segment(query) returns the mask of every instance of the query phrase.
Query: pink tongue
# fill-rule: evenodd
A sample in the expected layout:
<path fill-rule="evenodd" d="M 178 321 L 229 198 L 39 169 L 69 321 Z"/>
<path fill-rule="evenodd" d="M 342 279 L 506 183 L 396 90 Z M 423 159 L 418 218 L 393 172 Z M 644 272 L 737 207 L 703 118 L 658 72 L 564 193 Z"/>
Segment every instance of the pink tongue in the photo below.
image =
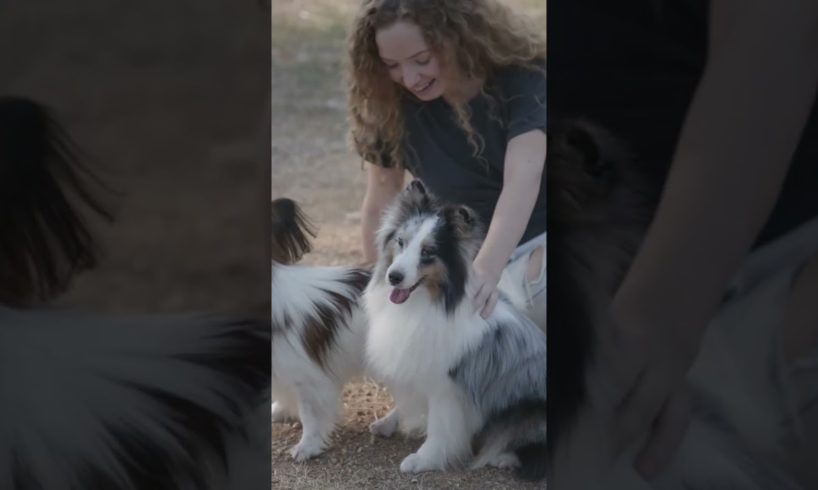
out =
<path fill-rule="evenodd" d="M 397 304 L 401 304 L 405 302 L 409 297 L 412 291 L 408 289 L 403 289 L 395 288 L 390 295 L 390 299 L 393 303 Z"/>

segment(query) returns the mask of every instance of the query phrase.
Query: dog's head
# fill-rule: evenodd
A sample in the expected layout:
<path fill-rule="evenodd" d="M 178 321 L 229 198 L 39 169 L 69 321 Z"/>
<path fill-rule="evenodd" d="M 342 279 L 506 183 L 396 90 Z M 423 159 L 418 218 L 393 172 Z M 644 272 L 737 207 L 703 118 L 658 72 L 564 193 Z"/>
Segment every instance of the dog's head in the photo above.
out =
<path fill-rule="evenodd" d="M 574 228 L 583 227 L 633 224 L 637 222 L 643 224 L 646 220 L 645 214 L 649 209 L 647 198 L 648 187 L 639 173 L 635 170 L 633 158 L 617 138 L 600 126 L 581 119 L 570 119 L 555 123 L 549 132 L 549 144 L 547 167 L 547 182 L 549 227 L 556 229 L 563 226 Z"/>
<path fill-rule="evenodd" d="M 406 302 L 417 288 L 425 287 L 434 299 L 451 312 L 463 297 L 470 264 L 483 238 L 483 228 L 476 213 L 466 206 L 446 204 L 430 193 L 419 180 L 414 180 L 401 193 L 387 211 L 378 234 L 379 258 L 375 273 L 375 280 L 384 282 L 393 288 L 389 297 L 393 303 L 400 304 Z"/>
<path fill-rule="evenodd" d="M 272 201 L 271 205 L 272 235 L 272 260 L 281 264 L 292 264 L 300 260 L 303 255 L 311 251 L 310 237 L 315 237 L 315 230 L 296 202 L 287 198 L 280 198 Z"/>

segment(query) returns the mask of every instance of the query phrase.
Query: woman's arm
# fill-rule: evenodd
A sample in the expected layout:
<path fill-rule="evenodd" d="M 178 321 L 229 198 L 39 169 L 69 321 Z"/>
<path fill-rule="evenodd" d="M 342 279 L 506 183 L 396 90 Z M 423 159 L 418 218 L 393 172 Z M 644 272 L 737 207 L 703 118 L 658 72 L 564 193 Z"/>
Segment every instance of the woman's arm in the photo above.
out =
<path fill-rule="evenodd" d="M 405 171 L 401 168 L 386 168 L 372 164 L 368 164 L 368 172 L 367 187 L 361 210 L 361 218 L 362 248 L 364 260 L 364 264 L 373 264 L 377 259 L 377 249 L 375 243 L 375 235 L 380 225 L 381 216 L 383 211 L 394 199 L 403 187 Z"/>
<path fill-rule="evenodd" d="M 651 322 L 674 318 L 681 328 L 702 328 L 713 315 L 730 279 L 747 253 L 773 208 L 813 102 L 818 82 L 818 22 L 812 0 L 772 2 L 737 0 L 716 0 L 712 6 L 708 63 L 684 124 L 665 189 L 652 226 L 616 298 L 616 310 L 628 318 L 640 317 L 640 321 Z"/>
<path fill-rule="evenodd" d="M 474 296 L 475 308 L 481 308 L 483 317 L 487 317 L 493 309 L 496 298 L 493 294 L 509 258 L 521 239 L 528 224 L 539 193 L 546 155 L 546 134 L 541 130 L 530 130 L 509 140 L 505 157 L 503 187 L 483 244 L 474 261 L 475 283 Z"/>
<path fill-rule="evenodd" d="M 643 474 L 651 474 L 669 462 L 683 435 L 684 415 L 678 408 L 680 390 L 696 354 L 706 326 L 715 313 L 728 284 L 773 209 L 801 133 L 814 102 L 818 78 L 818 3 L 811 0 L 714 0 L 711 4 L 708 62 L 685 121 L 659 207 L 645 240 L 614 300 L 613 311 L 621 344 L 611 370 L 621 391 L 615 426 L 617 440 L 625 447 L 645 432 L 650 435 L 637 464 Z"/>

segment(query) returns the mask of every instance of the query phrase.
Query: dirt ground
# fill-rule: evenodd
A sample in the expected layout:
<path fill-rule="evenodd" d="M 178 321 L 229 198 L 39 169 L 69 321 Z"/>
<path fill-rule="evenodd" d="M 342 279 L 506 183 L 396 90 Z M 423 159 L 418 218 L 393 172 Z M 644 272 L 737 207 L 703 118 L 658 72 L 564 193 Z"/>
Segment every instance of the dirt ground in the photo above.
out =
<path fill-rule="evenodd" d="M 273 0 L 272 62 L 272 197 L 289 197 L 299 202 L 318 229 L 313 252 L 304 257 L 304 263 L 323 265 L 351 264 L 360 261 L 359 209 L 365 188 L 366 174 L 359 159 L 349 151 L 345 142 L 347 127 L 345 116 L 342 69 L 345 29 L 358 2 L 353 0 Z M 272 424 L 272 487 L 279 489 L 443 489 L 455 488 L 516 489 L 539 488 L 519 483 L 508 471 L 488 469 L 467 473 L 429 473 L 412 476 L 402 475 L 398 468 L 402 459 L 416 449 L 420 443 L 397 436 L 390 439 L 375 438 L 368 431 L 369 423 L 386 413 L 392 403 L 388 393 L 371 382 L 362 381 L 348 385 L 344 394 L 346 419 L 335 435 L 332 448 L 320 457 L 304 464 L 294 464 L 287 451 L 301 437 L 299 424 Z M 545 0 L 505 0 L 509 4 L 545 25 Z"/>

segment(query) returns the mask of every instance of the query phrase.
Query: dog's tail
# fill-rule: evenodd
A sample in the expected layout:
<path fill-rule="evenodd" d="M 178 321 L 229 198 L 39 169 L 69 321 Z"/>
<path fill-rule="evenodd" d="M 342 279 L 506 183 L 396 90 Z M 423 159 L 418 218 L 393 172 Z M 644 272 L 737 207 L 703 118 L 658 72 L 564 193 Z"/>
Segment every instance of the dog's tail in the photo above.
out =
<path fill-rule="evenodd" d="M 474 439 L 472 449 L 477 458 L 471 463 L 471 468 L 479 468 L 487 465 L 499 455 L 506 453 L 515 453 L 520 464 L 517 470 L 517 477 L 529 481 L 540 481 L 546 477 L 546 402 L 542 400 L 527 400 L 513 406 L 492 418 L 486 426 Z"/>
<path fill-rule="evenodd" d="M 311 251 L 311 242 L 309 237 L 315 238 L 316 233 L 312 224 L 307 218 L 297 203 L 289 198 L 280 198 L 272 201 L 271 209 L 272 213 L 272 259 L 281 264 L 289 265 L 299 261 L 302 256 Z"/>
<path fill-rule="evenodd" d="M 0 472 L 0 488 L 75 489 L 102 488 L 171 490 L 233 488 L 237 463 L 245 471 L 250 463 L 236 460 L 237 453 L 252 454 L 247 448 L 266 429 L 260 416 L 270 384 L 270 331 L 267 322 L 186 314 L 163 316 L 106 316 L 59 310 L 17 310 L 0 307 Z"/>

